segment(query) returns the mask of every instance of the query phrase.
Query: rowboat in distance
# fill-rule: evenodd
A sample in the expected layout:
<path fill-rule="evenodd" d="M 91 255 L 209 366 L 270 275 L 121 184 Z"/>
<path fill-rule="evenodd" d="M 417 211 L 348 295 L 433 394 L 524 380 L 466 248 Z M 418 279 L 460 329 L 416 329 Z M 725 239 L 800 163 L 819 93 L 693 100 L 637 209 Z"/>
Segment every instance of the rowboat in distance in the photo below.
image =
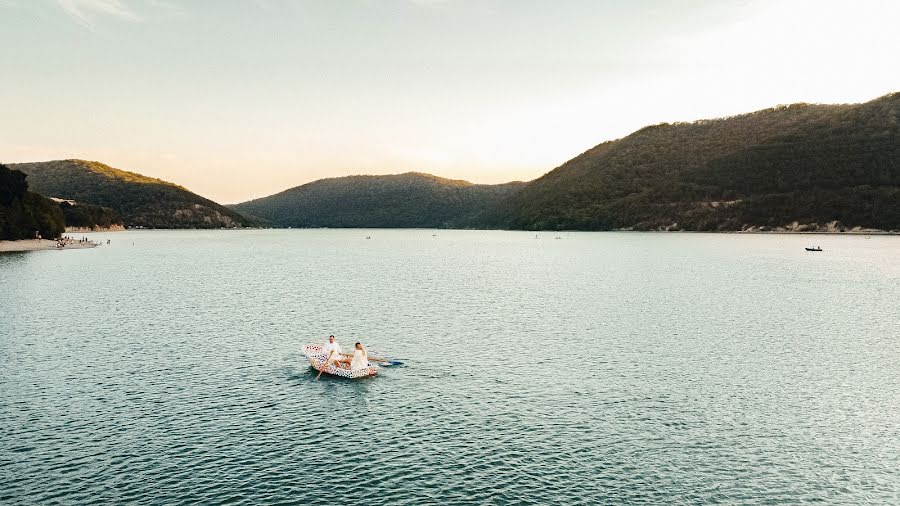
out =
<path fill-rule="evenodd" d="M 817 247 L 819 246 L 815 247 L 806 247 L 805 250 L 808 251 L 818 251 L 818 252 L 822 251 L 821 247 Z"/>
<path fill-rule="evenodd" d="M 322 366 L 327 358 L 323 350 L 321 345 L 311 344 L 303 346 L 303 351 L 312 368 L 323 373 L 338 377 L 350 379 L 356 379 L 374 376 L 378 373 L 378 367 L 371 365 L 369 367 L 352 370 L 338 367 L 333 364 L 322 370 Z"/>

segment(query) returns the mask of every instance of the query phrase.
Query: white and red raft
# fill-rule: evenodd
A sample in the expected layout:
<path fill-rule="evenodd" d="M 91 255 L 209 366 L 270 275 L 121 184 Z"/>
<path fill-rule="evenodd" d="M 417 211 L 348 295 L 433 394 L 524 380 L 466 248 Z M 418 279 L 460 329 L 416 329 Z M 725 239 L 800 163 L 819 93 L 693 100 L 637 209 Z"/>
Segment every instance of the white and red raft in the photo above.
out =
<path fill-rule="evenodd" d="M 322 349 L 321 345 L 310 344 L 303 347 L 303 351 L 312 368 L 318 371 L 338 377 L 350 379 L 356 379 L 374 376 L 378 373 L 378 367 L 371 365 L 369 367 L 352 370 L 338 367 L 333 364 L 322 370 L 322 366 L 327 358 Z"/>

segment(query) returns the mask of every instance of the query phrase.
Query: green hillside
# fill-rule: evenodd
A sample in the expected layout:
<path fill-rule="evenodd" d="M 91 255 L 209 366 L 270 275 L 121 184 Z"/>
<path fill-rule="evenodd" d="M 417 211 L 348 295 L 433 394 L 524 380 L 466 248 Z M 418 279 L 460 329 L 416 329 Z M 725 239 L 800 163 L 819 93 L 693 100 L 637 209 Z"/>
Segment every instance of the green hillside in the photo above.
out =
<path fill-rule="evenodd" d="M 411 172 L 406 174 L 378 176 L 354 176 L 324 179 L 293 188 L 271 196 L 235 205 L 231 208 L 250 216 L 258 217 L 276 226 L 306 227 L 447 228 L 465 228 L 478 219 L 485 208 L 494 206 L 523 187 L 524 183 L 510 183 L 499 185 L 477 185 L 465 181 L 445 179 L 427 174 Z"/>
<path fill-rule="evenodd" d="M 226 208 L 174 184 L 92 162 L 72 160 L 12 165 L 28 174 L 32 190 L 46 195 L 106 206 L 120 213 L 126 225 L 162 228 L 209 228 L 245 226 L 260 222 L 275 226 L 314 227 L 480 228 L 602 230 L 620 229 L 726 231 L 749 230 L 845 230 L 854 228 L 900 230 L 900 92 L 863 104 L 828 105 L 794 104 L 726 118 L 649 126 L 621 139 L 600 144 L 532 182 L 484 186 L 415 172 L 384 176 L 353 176 L 320 180 Z"/>
<path fill-rule="evenodd" d="M 34 239 L 38 233 L 44 239 L 58 238 L 64 230 L 65 224 L 62 210 L 56 203 L 37 193 L 28 190 L 28 185 L 25 174 L 17 170 L 11 170 L 7 166 L 0 164 L 0 240 Z"/>
<path fill-rule="evenodd" d="M 623 228 L 642 230 L 718 230 L 767 229 L 822 230 L 830 223 L 839 227 L 865 227 L 889 230 L 900 230 L 900 92 L 864 104 L 850 105 L 824 105 L 794 104 L 728 118 L 646 127 L 622 139 L 600 144 L 529 184 L 524 189 L 480 216 L 480 226 L 520 229 L 562 229 L 605 230 Z"/>
<path fill-rule="evenodd" d="M 32 189 L 44 195 L 109 207 L 118 212 L 128 227 L 169 228 L 212 228 L 250 226 L 250 220 L 227 208 L 193 193 L 182 187 L 168 182 L 113 168 L 98 162 L 79 160 L 61 160 L 46 162 L 11 164 L 11 167 L 25 172 Z"/>

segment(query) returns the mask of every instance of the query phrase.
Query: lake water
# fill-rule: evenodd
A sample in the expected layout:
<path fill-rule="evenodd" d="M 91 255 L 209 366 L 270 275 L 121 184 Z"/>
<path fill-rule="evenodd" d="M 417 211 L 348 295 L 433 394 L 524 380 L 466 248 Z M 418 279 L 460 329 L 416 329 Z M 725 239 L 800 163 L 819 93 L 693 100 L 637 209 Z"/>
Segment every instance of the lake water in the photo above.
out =
<path fill-rule="evenodd" d="M 631 233 L 554 233 L 403 230 L 254 230 L 246 231 L 141 231 L 90 235 L 112 244 L 82 251 L 48 251 L 0 255 L 0 503 L 245 503 L 486 504 L 709 503 L 775 504 L 785 502 L 900 503 L 900 237 Z M 315 379 L 299 348 L 334 333 L 346 350 L 356 341 L 406 363 L 366 380 Z M 805 252 L 809 245 L 822 245 L 822 253 Z"/>

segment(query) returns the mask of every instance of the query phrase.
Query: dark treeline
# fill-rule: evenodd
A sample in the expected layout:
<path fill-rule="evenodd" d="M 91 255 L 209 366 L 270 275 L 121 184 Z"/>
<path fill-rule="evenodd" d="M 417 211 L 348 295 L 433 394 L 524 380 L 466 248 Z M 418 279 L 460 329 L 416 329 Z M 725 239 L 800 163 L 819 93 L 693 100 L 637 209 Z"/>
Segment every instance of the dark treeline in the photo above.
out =
<path fill-rule="evenodd" d="M 34 239 L 38 233 L 44 239 L 54 239 L 60 237 L 65 229 L 63 212 L 55 202 L 34 192 L 28 191 L 28 185 L 25 174 L 17 170 L 11 170 L 7 166 L 0 164 L 0 240 Z"/>
<path fill-rule="evenodd" d="M 63 211 L 65 222 L 67 227 L 75 227 L 95 229 L 98 228 L 109 228 L 115 226 L 123 226 L 123 221 L 119 213 L 110 208 L 97 205 L 78 202 L 74 206 L 65 201 L 58 204 Z"/>

